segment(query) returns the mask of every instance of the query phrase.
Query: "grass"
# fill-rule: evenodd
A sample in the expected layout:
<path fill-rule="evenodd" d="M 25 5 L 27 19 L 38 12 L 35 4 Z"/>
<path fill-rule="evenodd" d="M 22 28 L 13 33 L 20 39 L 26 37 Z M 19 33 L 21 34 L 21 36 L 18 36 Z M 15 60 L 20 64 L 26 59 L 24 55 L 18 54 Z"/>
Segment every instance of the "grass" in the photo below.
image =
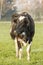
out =
<path fill-rule="evenodd" d="M 10 23 L 5 23 L 1 22 L 3 23 L 0 22 L 0 65 L 43 65 L 43 23 L 39 24 L 41 23 L 35 23 L 35 36 L 34 36 L 32 45 L 31 50 L 31 55 L 30 53 L 31 57 L 31 58 L 29 62 L 26 60 L 26 48 L 24 48 L 23 52 L 23 56 L 21 60 L 20 61 L 17 57 L 16 59 L 15 53 L 15 49 L 14 42 L 11 38 L 9 32 L 10 27 Z"/>

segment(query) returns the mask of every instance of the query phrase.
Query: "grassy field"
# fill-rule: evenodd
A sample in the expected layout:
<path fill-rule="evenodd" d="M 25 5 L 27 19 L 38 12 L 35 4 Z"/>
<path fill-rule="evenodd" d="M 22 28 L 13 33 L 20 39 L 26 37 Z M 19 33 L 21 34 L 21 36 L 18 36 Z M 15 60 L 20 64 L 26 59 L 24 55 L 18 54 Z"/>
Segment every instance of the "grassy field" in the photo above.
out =
<path fill-rule="evenodd" d="M 17 57 L 16 59 L 15 53 L 15 49 L 14 42 L 11 38 L 9 32 L 10 27 L 10 23 L 6 23 L 0 22 L 0 65 L 43 65 L 43 23 L 35 23 L 35 36 L 34 36 L 32 45 L 31 50 L 31 58 L 29 62 L 26 60 L 26 48 L 24 46 L 23 55 L 23 56 L 21 60 L 20 61 Z"/>

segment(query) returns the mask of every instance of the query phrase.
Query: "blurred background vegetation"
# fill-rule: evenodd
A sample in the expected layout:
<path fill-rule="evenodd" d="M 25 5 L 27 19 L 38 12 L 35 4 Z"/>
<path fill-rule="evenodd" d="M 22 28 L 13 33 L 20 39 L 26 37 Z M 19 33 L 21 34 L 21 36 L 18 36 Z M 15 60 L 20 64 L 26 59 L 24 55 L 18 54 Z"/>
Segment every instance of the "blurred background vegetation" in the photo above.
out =
<path fill-rule="evenodd" d="M 35 20 L 40 20 L 38 21 L 43 20 L 43 0 L 0 0 L 0 20 L 4 20 L 2 21 L 7 20 L 9 20 L 7 21 L 11 20 L 11 18 L 12 14 L 16 13 L 20 13 L 24 11 L 29 13 L 33 18 Z"/>

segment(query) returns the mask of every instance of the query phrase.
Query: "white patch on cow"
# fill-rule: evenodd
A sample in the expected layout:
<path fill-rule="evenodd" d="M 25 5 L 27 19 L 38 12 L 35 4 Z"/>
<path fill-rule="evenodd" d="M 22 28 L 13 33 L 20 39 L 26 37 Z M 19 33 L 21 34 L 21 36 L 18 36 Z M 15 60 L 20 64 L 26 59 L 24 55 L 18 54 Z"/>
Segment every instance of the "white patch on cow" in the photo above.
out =
<path fill-rule="evenodd" d="M 19 19 L 20 21 L 24 19 L 26 17 L 24 16 L 20 16 Z"/>
<path fill-rule="evenodd" d="M 25 32 L 23 32 L 22 35 L 25 35 Z"/>
<path fill-rule="evenodd" d="M 16 30 L 14 30 L 14 34 L 16 34 Z"/>

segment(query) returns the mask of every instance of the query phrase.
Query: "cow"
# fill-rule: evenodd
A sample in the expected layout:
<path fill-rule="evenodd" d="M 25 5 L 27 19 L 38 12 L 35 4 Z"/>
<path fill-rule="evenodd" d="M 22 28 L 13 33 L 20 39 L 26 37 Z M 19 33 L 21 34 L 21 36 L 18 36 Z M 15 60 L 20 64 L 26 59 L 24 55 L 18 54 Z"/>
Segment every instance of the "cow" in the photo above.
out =
<path fill-rule="evenodd" d="M 35 32 L 35 26 L 33 18 L 26 12 L 23 12 L 20 14 L 17 13 L 12 15 L 12 17 L 11 21 L 12 19 L 11 23 L 10 32 L 11 38 L 15 41 L 16 53 L 16 58 L 17 56 L 20 60 L 22 56 L 22 50 L 23 46 L 27 46 L 26 53 L 27 51 L 27 59 L 29 62 L 30 58 L 30 51 L 32 42 Z"/>

